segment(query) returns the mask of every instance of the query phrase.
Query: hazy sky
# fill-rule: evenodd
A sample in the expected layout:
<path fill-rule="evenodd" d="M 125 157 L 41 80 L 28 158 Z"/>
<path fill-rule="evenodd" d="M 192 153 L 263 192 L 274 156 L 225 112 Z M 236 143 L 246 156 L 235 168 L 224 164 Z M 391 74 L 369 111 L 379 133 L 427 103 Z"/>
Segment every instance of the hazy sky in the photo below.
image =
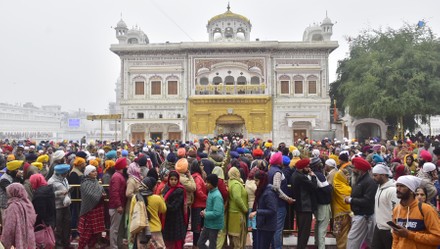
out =
<path fill-rule="evenodd" d="M 0 21 L 1 25 L 0 46 L 0 102 L 13 104 L 31 102 L 38 106 L 58 104 L 66 111 L 82 109 L 99 114 L 107 112 L 108 101 L 115 101 L 115 83 L 120 72 L 120 58 L 109 50 L 110 45 L 118 42 L 113 28 L 122 17 L 129 27 L 137 25 L 147 34 L 151 43 L 191 41 L 208 41 L 206 26 L 208 20 L 215 15 L 225 12 L 228 1 L 223 0 L 64 0 L 0 0 Z M 332 21 L 336 22 L 332 39 L 339 42 L 340 47 L 330 55 L 330 82 L 335 81 L 337 61 L 347 56 L 348 49 L 347 36 L 356 36 L 362 29 L 386 27 L 399 28 L 406 22 L 415 24 L 423 18 L 438 36 L 440 32 L 440 0 L 408 1 L 379 0 L 359 1 L 337 0 L 310 0 L 306 1 L 280 0 L 265 1 L 261 0 L 230 0 L 231 11 L 241 14 L 249 18 L 252 24 L 251 39 L 289 41 L 301 41 L 305 27 L 323 20 L 327 12 Z"/>

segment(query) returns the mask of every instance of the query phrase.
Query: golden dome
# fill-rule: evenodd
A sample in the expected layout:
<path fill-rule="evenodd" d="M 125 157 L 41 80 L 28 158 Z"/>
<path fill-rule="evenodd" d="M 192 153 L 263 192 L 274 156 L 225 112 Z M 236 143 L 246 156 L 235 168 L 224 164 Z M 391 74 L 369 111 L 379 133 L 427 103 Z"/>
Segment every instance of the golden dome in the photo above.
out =
<path fill-rule="evenodd" d="M 208 21 L 208 25 L 212 22 L 213 22 L 220 19 L 225 19 L 232 18 L 239 19 L 250 24 L 250 20 L 244 16 L 239 14 L 233 13 L 230 9 L 229 4 L 225 13 L 220 14 L 213 17 Z"/>

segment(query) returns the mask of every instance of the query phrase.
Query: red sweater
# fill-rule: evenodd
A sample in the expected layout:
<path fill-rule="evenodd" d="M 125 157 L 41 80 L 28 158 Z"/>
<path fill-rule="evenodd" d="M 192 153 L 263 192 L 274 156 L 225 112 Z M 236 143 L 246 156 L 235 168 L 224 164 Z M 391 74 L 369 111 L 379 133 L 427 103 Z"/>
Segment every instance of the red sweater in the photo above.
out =
<path fill-rule="evenodd" d="M 111 178 L 109 186 L 109 209 L 117 209 L 118 207 L 122 207 L 124 208 L 126 204 L 126 194 L 125 196 L 126 188 L 126 180 L 123 175 L 119 172 L 115 172 Z"/>
<path fill-rule="evenodd" d="M 194 179 L 196 186 L 196 190 L 194 194 L 194 201 L 191 207 L 194 208 L 206 208 L 207 192 L 206 186 L 204 181 L 203 180 L 202 176 L 198 173 L 195 173 L 191 175 Z"/>

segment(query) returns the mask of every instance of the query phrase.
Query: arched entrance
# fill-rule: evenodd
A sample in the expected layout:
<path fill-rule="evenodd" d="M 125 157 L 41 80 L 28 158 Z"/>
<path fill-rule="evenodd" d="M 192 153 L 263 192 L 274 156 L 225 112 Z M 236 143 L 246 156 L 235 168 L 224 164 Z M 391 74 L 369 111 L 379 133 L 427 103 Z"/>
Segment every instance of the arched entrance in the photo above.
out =
<path fill-rule="evenodd" d="M 375 138 L 381 138 L 381 128 L 378 124 L 372 123 L 362 123 L 358 125 L 357 125 L 355 129 L 355 134 L 357 139 L 362 142 L 368 139 Z"/>
<path fill-rule="evenodd" d="M 233 114 L 229 114 L 227 115 L 223 115 L 218 118 L 217 117 L 216 123 L 215 134 L 217 135 L 224 134 L 222 135 L 236 134 L 240 134 L 244 136 L 245 136 L 246 131 L 245 126 L 245 121 L 241 116 Z"/>

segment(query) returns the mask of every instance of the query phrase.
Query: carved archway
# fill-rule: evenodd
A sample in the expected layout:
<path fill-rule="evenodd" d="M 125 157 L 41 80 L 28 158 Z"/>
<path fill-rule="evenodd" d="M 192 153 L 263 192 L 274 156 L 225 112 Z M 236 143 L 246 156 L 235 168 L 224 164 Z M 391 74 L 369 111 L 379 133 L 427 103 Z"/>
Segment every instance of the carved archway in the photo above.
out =
<path fill-rule="evenodd" d="M 218 134 L 240 134 L 244 135 L 246 131 L 245 130 L 245 120 L 240 115 L 232 114 L 228 114 L 226 115 L 222 115 L 217 118 L 216 122 L 216 126 L 215 133 Z"/>

